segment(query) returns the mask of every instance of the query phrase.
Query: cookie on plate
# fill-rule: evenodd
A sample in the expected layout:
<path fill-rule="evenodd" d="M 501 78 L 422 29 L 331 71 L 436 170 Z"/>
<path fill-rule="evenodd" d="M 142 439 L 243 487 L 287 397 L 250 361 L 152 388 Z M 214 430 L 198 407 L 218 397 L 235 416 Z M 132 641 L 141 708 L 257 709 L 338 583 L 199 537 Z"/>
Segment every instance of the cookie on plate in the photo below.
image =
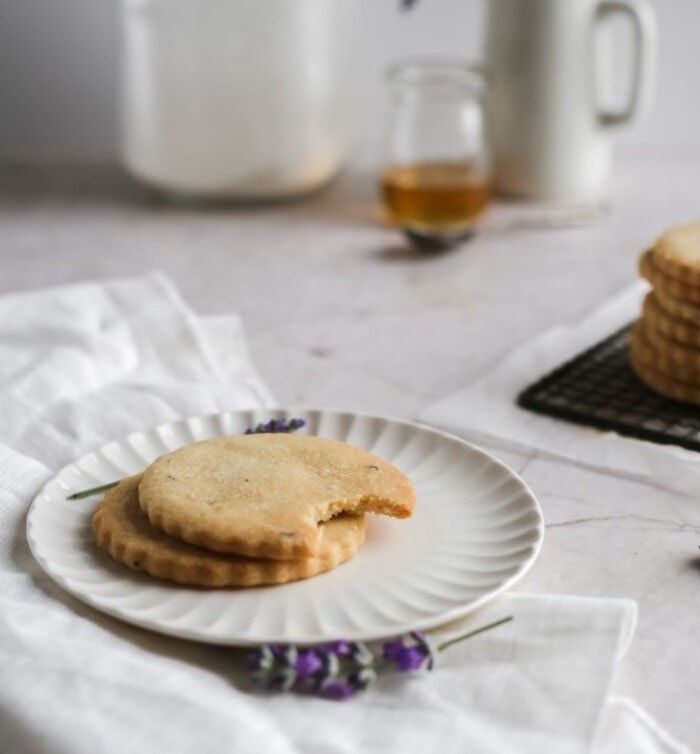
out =
<path fill-rule="evenodd" d="M 312 577 L 335 567 L 353 557 L 364 542 L 366 523 L 363 515 L 341 515 L 319 526 L 318 554 L 311 558 L 283 561 L 257 559 L 211 552 L 170 537 L 152 526 L 141 509 L 138 498 L 138 487 L 142 474 L 124 480 L 116 487 L 108 492 L 93 516 L 92 527 L 98 545 L 118 561 L 134 569 L 146 572 L 153 576 L 183 584 L 205 587 L 244 587 L 279 584 Z"/>
<path fill-rule="evenodd" d="M 160 457 L 145 471 L 139 487 L 140 504 L 152 524 L 171 536 L 209 550 L 282 560 L 310 557 L 318 554 L 321 543 L 319 524 L 342 512 L 357 513 L 374 512 L 404 519 L 412 514 L 416 494 L 411 481 L 395 466 L 364 450 L 339 441 L 310 436 L 283 434 L 253 434 L 215 438 L 192 444 Z"/>

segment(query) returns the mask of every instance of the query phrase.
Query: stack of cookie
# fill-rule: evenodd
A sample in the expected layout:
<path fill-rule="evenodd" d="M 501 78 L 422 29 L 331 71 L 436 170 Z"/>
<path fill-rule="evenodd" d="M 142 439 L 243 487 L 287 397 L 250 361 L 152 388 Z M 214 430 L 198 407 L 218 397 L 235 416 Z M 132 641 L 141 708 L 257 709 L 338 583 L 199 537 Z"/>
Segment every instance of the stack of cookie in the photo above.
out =
<path fill-rule="evenodd" d="M 672 229 L 663 235 L 651 249 L 646 251 L 640 258 L 640 272 L 653 286 L 645 298 L 642 316 L 633 327 L 630 344 L 630 363 L 636 374 L 656 392 L 676 400 L 700 404 L 700 223 Z"/>
<path fill-rule="evenodd" d="M 98 545 L 120 562 L 132 568 L 179 583 L 207 587 L 245 587 L 304 579 L 331 569 L 353 557 L 364 542 L 367 511 L 402 518 L 412 515 L 415 495 L 411 481 L 395 467 L 377 456 L 339 441 L 285 434 L 255 434 L 217 438 L 190 445 L 158 458 L 144 473 L 127 479 L 108 492 L 92 518 L 92 526 Z"/>

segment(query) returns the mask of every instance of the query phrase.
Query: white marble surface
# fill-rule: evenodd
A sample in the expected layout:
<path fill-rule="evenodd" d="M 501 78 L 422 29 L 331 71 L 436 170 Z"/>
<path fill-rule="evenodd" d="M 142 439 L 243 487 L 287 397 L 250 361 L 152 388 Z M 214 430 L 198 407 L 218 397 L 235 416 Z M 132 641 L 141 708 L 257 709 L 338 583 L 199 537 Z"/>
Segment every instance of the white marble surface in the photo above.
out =
<path fill-rule="evenodd" d="M 620 157 L 610 211 L 602 220 L 583 227 L 540 229 L 531 227 L 541 210 L 495 207 L 488 230 L 469 244 L 441 256 L 421 257 L 406 248 L 399 237 L 376 219 L 375 172 L 370 166 L 349 171 L 326 191 L 301 203 L 241 208 L 193 208 L 165 203 L 105 166 L 0 167 L 0 293 L 84 279 L 162 269 L 175 280 L 187 300 L 203 314 L 237 310 L 243 317 L 259 371 L 280 402 L 365 411 L 411 418 L 429 403 L 470 383 L 514 347 L 556 322 L 573 321 L 635 278 L 637 254 L 668 226 L 698 218 L 696 186 L 700 153 L 631 153 Z M 615 689 L 634 698 L 682 741 L 700 750 L 700 653 L 696 647 L 700 629 L 700 492 L 694 498 L 532 454 L 495 452 L 525 477 L 545 510 L 547 534 L 543 553 L 518 590 L 629 597 L 639 602 L 639 627 Z M 518 227 L 507 227 L 515 213 Z"/>

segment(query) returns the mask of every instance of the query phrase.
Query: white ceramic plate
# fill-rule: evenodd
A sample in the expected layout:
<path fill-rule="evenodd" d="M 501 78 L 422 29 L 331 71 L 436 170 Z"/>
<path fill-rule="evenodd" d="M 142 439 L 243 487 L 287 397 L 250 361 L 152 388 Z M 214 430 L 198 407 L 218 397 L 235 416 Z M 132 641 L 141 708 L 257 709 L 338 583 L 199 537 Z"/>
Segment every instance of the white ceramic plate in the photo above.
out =
<path fill-rule="evenodd" d="M 77 598 L 112 616 L 155 631 L 210 643 L 248 645 L 269 642 L 314 643 L 336 638 L 380 639 L 414 629 L 429 629 L 471 612 L 517 582 L 534 562 L 543 541 L 543 518 L 538 503 L 523 481 L 507 467 L 484 452 L 452 436 L 419 425 L 363 415 L 309 410 L 228 412 L 173 422 L 115 441 L 65 467 L 35 498 L 27 522 L 28 540 L 35 558 L 54 580 Z M 68 502 L 66 495 L 142 471 L 155 457 L 183 445 L 222 434 L 239 433 L 263 420 L 299 416 L 308 422 L 301 432 L 339 439 L 364 448 L 392 462 L 412 478 L 418 495 L 413 518 L 401 521 L 371 515 L 365 545 L 352 561 L 316 578 L 280 586 L 235 590 L 200 590 L 159 581 L 118 564 L 95 546 L 89 524 L 99 497 Z"/>

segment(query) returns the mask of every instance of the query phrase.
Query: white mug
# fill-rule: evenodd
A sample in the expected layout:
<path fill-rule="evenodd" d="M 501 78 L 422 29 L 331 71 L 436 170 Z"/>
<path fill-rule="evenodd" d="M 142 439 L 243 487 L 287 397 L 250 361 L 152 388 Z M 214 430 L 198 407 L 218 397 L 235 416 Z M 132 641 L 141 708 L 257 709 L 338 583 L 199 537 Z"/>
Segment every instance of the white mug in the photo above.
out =
<path fill-rule="evenodd" d="M 631 124 L 648 110 L 652 95 L 656 47 L 655 17 L 647 0 L 489 0 L 488 7 L 485 59 L 489 83 L 486 101 L 494 187 L 499 192 L 527 198 L 558 201 L 587 201 L 604 199 L 608 192 L 611 170 L 611 132 L 619 126 Z M 600 22 L 614 14 L 624 16 L 631 22 L 634 30 L 632 85 L 626 105 L 618 112 L 601 111 L 598 87 L 604 64 L 596 37 Z"/>

